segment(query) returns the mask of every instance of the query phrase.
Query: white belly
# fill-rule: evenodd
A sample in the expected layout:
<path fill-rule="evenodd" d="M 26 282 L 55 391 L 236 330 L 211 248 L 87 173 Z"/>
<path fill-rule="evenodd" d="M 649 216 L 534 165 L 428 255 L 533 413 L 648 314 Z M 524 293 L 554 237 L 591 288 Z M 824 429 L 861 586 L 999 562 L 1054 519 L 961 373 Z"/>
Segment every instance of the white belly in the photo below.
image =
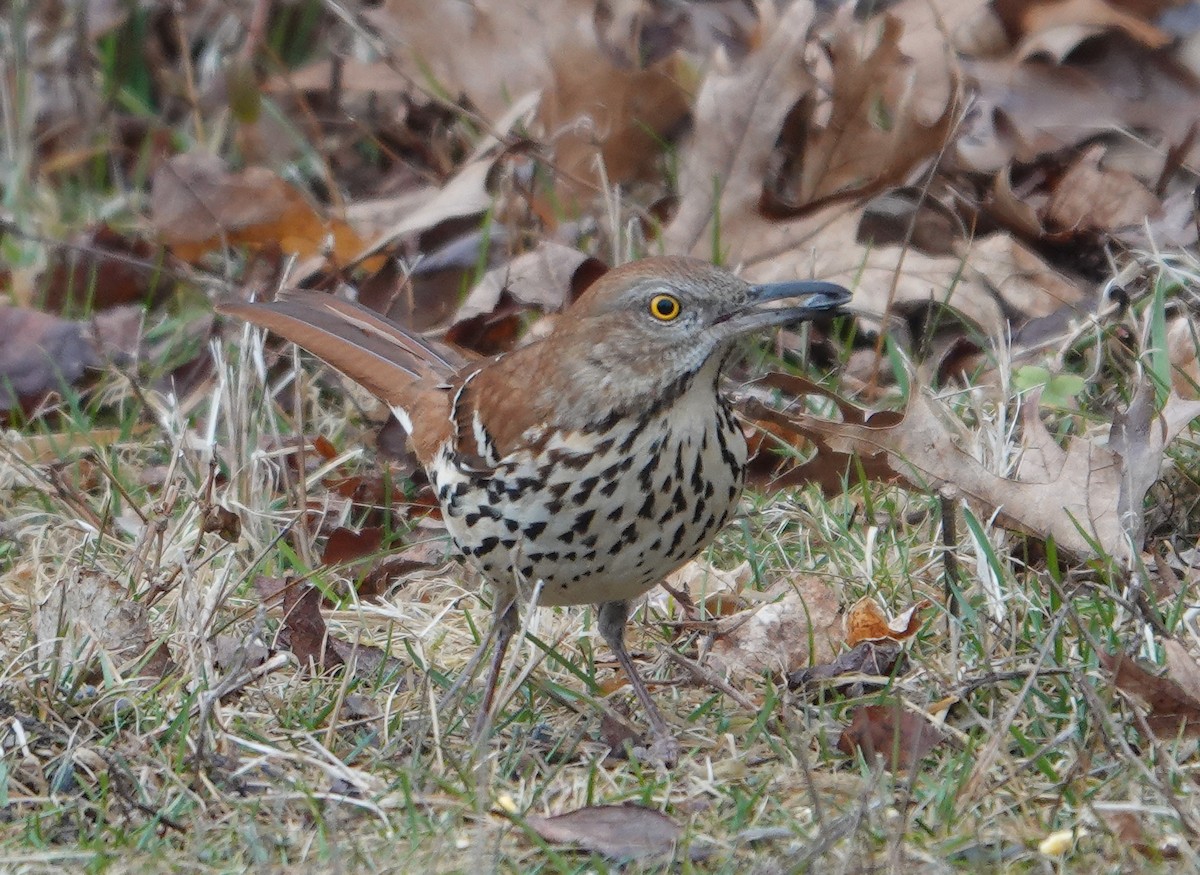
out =
<path fill-rule="evenodd" d="M 650 418 L 630 442 L 628 436 L 635 423 L 619 420 L 607 433 L 569 434 L 549 442 L 536 456 L 526 450 L 511 455 L 487 472 L 464 470 L 446 449 L 430 467 L 429 474 L 444 511 L 445 523 L 457 546 L 493 584 L 543 582 L 542 605 L 597 603 L 629 599 L 642 594 L 705 547 L 730 518 L 741 491 L 747 445 L 729 410 L 700 389 L 692 388 L 672 406 L 673 416 Z M 612 437 L 607 453 L 594 453 L 593 447 Z"/>

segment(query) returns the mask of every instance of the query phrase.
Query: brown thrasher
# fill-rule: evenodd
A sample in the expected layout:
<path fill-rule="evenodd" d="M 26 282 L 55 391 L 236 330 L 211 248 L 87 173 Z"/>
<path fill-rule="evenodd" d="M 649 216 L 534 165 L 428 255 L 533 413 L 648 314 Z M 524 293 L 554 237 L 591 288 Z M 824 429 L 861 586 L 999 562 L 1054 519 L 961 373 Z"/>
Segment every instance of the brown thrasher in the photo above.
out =
<path fill-rule="evenodd" d="M 421 338 L 361 306 L 320 293 L 292 293 L 271 304 L 225 303 L 218 309 L 272 330 L 315 354 L 386 401 L 409 434 L 414 453 L 427 472 L 455 545 L 495 588 L 493 627 L 463 677 L 470 678 L 494 637 L 493 658 L 477 731 L 483 730 L 507 645 L 518 626 L 517 598 L 522 585 L 540 585 L 540 605 L 599 604 L 598 627 L 625 672 L 652 726 L 654 757 L 671 762 L 678 751 L 673 734 L 653 702 L 623 643 L 629 600 L 638 597 L 704 548 L 731 517 L 742 488 L 748 446 L 718 383 L 738 336 L 758 329 L 830 314 L 850 299 L 845 288 L 820 281 L 752 286 L 724 270 L 694 259 L 657 257 L 626 264 L 608 272 L 567 309 L 546 338 L 490 359 L 468 362 L 460 353 Z"/>

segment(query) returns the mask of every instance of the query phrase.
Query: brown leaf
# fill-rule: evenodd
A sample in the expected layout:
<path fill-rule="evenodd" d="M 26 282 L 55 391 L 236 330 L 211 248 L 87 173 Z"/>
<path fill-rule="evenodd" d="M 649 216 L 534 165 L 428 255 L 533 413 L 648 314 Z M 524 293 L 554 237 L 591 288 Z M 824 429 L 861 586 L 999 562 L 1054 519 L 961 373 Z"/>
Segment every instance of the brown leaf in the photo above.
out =
<path fill-rule="evenodd" d="M 1162 641 L 1169 676 L 1177 683 L 1181 691 L 1195 702 L 1200 703 L 1200 665 L 1184 645 L 1175 638 L 1168 638 Z"/>
<path fill-rule="evenodd" d="M 337 264 L 347 264 L 365 249 L 362 241 L 346 222 L 323 217 L 301 193 L 265 167 L 251 167 L 236 173 L 228 171 L 219 159 L 202 151 L 178 155 L 163 164 L 154 175 L 151 196 L 151 219 L 162 240 L 183 260 L 195 263 L 210 252 L 228 245 L 244 245 L 252 249 L 276 246 L 284 252 L 307 259 L 330 252 Z"/>
<path fill-rule="evenodd" d="M 532 814 L 526 817 L 527 824 L 546 842 L 575 845 L 617 860 L 644 860 L 671 855 L 682 833 L 682 828 L 672 819 L 659 811 L 639 805 L 593 805 L 555 816 L 548 817 Z"/>
<path fill-rule="evenodd" d="M 507 264 L 488 271 L 467 297 L 452 320 L 456 323 L 493 313 L 501 299 L 501 294 L 506 293 L 518 304 L 537 307 L 544 312 L 560 311 L 577 293 L 576 276 L 594 277 L 597 268 L 602 268 L 602 263 L 576 249 L 551 242 L 542 242 L 536 248 L 518 256 Z"/>
<path fill-rule="evenodd" d="M 737 227 L 743 216 L 756 216 L 773 149 L 784 121 L 798 97 L 814 85 L 803 58 L 814 11 L 810 4 L 796 3 L 787 8 L 778 23 L 764 22 L 763 32 L 770 34 L 764 44 L 735 71 L 719 70 L 708 74 L 695 101 L 693 135 L 683 155 L 679 186 L 683 196 L 675 217 L 663 234 L 667 252 L 703 254 L 713 238 L 712 225 L 718 215 L 722 223 Z M 734 251 L 735 261 L 742 253 Z"/>
<path fill-rule="evenodd" d="M 140 667 L 140 675 L 148 677 L 160 677 L 172 668 L 170 653 L 165 644 L 155 644 L 145 605 L 130 598 L 129 592 L 114 579 L 104 574 L 83 572 L 74 579 L 58 581 L 38 603 L 36 623 L 39 656 L 44 661 L 59 660 L 62 666 L 91 679 L 102 677 L 101 671 L 90 664 L 98 648 L 107 652 L 119 670 L 126 671 L 153 646 L 153 651 Z"/>
<path fill-rule="evenodd" d="M 491 356 L 510 350 L 516 346 L 521 334 L 522 325 L 521 310 L 503 297 L 501 305 L 495 313 L 476 316 L 457 323 L 447 330 L 445 339 L 456 346 L 484 356 Z"/>
<path fill-rule="evenodd" d="M 212 641 L 214 664 L 223 672 L 242 671 L 256 667 L 264 663 L 270 655 L 268 648 L 256 639 L 249 639 L 241 635 L 226 633 L 218 633 Z"/>
<path fill-rule="evenodd" d="M 941 151 L 953 124 L 957 106 L 953 100 L 944 104 L 938 117 L 927 123 L 917 115 L 907 97 L 910 62 L 900 53 L 899 40 L 905 26 L 898 17 L 884 14 L 882 29 L 873 45 L 864 45 L 865 33 L 849 26 L 838 32 L 830 49 L 832 65 L 829 119 L 816 131 L 811 121 L 817 117 L 817 95 L 812 91 L 791 110 L 783 125 L 783 136 L 793 140 L 784 144 L 785 154 L 778 173 L 767 181 L 762 209 L 773 218 L 796 218 L 835 201 L 866 196 L 905 181 L 911 171 Z"/>
<path fill-rule="evenodd" d="M 1128 532 L 1135 549 L 1139 549 L 1144 539 L 1144 496 L 1159 476 L 1166 442 L 1159 438 L 1166 423 L 1153 416 L 1155 392 L 1147 379 L 1141 383 L 1127 408 L 1116 412 L 1109 436 L 1109 447 L 1121 463 L 1121 477 L 1116 512 L 1124 530 Z M 1032 409 L 1026 408 L 1026 420 L 1036 415 Z M 1200 414 L 1200 404 L 1192 403 L 1195 414 Z M 1047 435 L 1043 434 L 1041 442 L 1044 446 Z"/>
<path fill-rule="evenodd" d="M 99 367 L 101 362 L 96 343 L 88 324 L 65 320 L 53 314 L 21 308 L 0 306 L 0 337 L 5 338 L 0 345 L 0 412 L 19 406 L 31 408 L 52 391 L 78 384 L 86 369 Z"/>
<path fill-rule="evenodd" d="M 493 199 L 487 185 L 495 161 L 491 159 L 480 159 L 469 162 L 441 187 L 429 187 L 417 193 L 407 193 L 399 198 L 390 198 L 382 202 L 360 202 L 347 210 L 347 218 L 358 227 L 365 227 L 371 231 L 373 238 L 371 245 L 357 255 L 361 257 L 374 254 L 397 241 L 432 228 L 443 222 L 453 219 L 479 215 L 492 206 Z"/>
<path fill-rule="evenodd" d="M 1100 664 L 1113 676 L 1113 685 L 1123 693 L 1142 702 L 1148 710 L 1145 716 L 1145 723 L 1151 733 L 1158 738 L 1165 740 L 1183 735 L 1187 737 L 1200 736 L 1200 701 L 1189 694 L 1174 680 L 1151 673 L 1126 654 L 1112 654 L 1101 651 L 1097 653 Z"/>
<path fill-rule="evenodd" d="M 1043 213 L 1046 226 L 1054 229 L 1074 232 L 1109 231 L 1129 226 L 1139 226 L 1148 220 L 1153 221 L 1161 212 L 1161 204 L 1157 196 L 1128 171 L 1101 167 L 1105 147 L 1099 145 L 1085 149 L 1058 183 Z"/>
<path fill-rule="evenodd" d="M 1174 394 L 1184 399 L 1200 399 L 1200 328 L 1194 318 L 1185 315 L 1170 321 L 1167 330 L 1167 347 L 1168 357 L 1171 367 L 1171 385 Z"/>
<path fill-rule="evenodd" d="M 168 285 L 156 259 L 154 249 L 146 241 L 124 235 L 105 225 L 101 225 L 77 237 L 72 246 L 53 250 L 48 264 L 39 283 L 44 292 L 42 307 L 51 312 L 78 315 L 125 304 L 146 302 L 155 291 L 165 292 Z"/>
<path fill-rule="evenodd" d="M 285 95 L 297 92 L 310 92 L 325 93 L 337 90 L 344 94 L 364 93 L 369 94 L 410 94 L 414 92 L 414 81 L 396 70 L 388 61 L 364 61 L 348 56 L 338 57 L 336 74 L 333 61 L 328 59 L 316 60 L 299 67 L 274 76 L 262 84 L 263 93 Z"/>
<path fill-rule="evenodd" d="M 435 82 L 440 92 L 450 94 L 454 100 L 463 94 L 488 120 L 495 121 L 516 98 L 543 87 L 551 78 L 551 59 L 574 52 L 581 56 L 598 51 L 591 23 L 594 5 L 593 0 L 565 0 L 552 4 L 528 0 L 479 0 L 467 5 L 432 4 L 424 0 L 386 0 L 379 6 L 366 11 L 363 16 L 383 35 L 393 67 L 419 83 Z"/>
<path fill-rule="evenodd" d="M 337 565 L 350 562 L 374 555 L 379 551 L 383 541 L 384 531 L 381 527 L 370 527 L 357 531 L 338 526 L 329 536 L 321 557 L 321 565 Z"/>
<path fill-rule="evenodd" d="M 706 660 L 717 670 L 737 681 L 756 680 L 767 674 L 783 676 L 807 665 L 830 661 L 840 636 L 841 608 L 838 593 L 820 576 L 799 576 L 778 586 L 763 598 L 781 597 L 717 621 L 716 636 Z"/>
<path fill-rule="evenodd" d="M 396 678 L 405 668 L 405 663 L 393 657 L 383 649 L 366 643 L 346 641 L 330 634 L 327 645 L 327 658 L 332 657 L 336 660 L 329 664 L 343 664 L 349 667 L 356 678 Z"/>
<path fill-rule="evenodd" d="M 1107 30 L 1119 30 L 1149 48 L 1160 48 L 1172 41 L 1169 34 L 1149 22 L 1167 8 L 1176 4 L 1171 0 L 1135 0 L 1129 3 L 1118 0 L 995 0 L 992 6 L 1013 44 L 1021 43 L 1017 51 L 1018 57 L 1026 57 L 1036 52 L 1053 48 L 1055 55 L 1061 57 L 1085 38 Z"/>
<path fill-rule="evenodd" d="M 1192 75 L 1164 53 L 1149 52 L 1128 41 L 1106 40 L 1078 60 L 1068 64 L 1010 58 L 1002 60 L 968 62 L 964 67 L 978 85 L 972 112 L 965 118 L 954 149 L 958 161 L 970 169 L 995 172 L 1013 161 L 1027 163 L 1107 133 L 1135 129 L 1155 132 L 1161 142 L 1184 143 L 1200 110 L 1200 88 Z"/>
<path fill-rule="evenodd" d="M 1004 310 L 1020 316 L 1018 322 L 1051 314 L 1066 306 L 1079 304 L 1090 291 L 1053 268 L 1039 255 L 1009 234 L 993 234 L 973 240 L 961 251 L 967 283 L 964 293 L 971 291 L 982 300 L 984 296 Z M 970 310 L 964 306 L 966 295 L 956 290 L 946 299 L 951 306 L 970 316 Z"/>
<path fill-rule="evenodd" d="M 325 622 L 320 613 L 321 592 L 309 583 L 296 584 L 283 587 L 284 624 L 288 645 L 303 666 L 314 665 L 319 672 L 328 667 L 342 664 L 343 658 L 331 648 L 327 647 L 327 631 Z"/>
<path fill-rule="evenodd" d="M 599 50 L 581 52 L 573 47 L 554 56 L 550 85 L 543 94 L 539 109 L 539 120 L 553 142 L 556 168 L 565 177 L 558 185 L 568 193 L 590 198 L 603 184 L 623 184 L 648 177 L 656 168 L 667 136 L 685 120 L 689 107 L 688 96 L 681 81 L 688 69 L 682 58 L 674 55 L 643 68 L 625 69 Z"/>
<path fill-rule="evenodd" d="M 881 245 L 864 235 L 862 199 L 868 194 L 895 183 L 940 154 L 940 141 L 948 138 L 955 88 L 941 89 L 947 96 L 931 118 L 915 110 L 913 100 L 888 92 L 892 128 L 863 115 L 869 108 L 843 109 L 840 115 L 879 129 L 884 154 L 865 148 L 834 148 L 844 140 L 838 127 L 816 128 L 810 117 L 825 90 L 837 90 L 836 75 L 851 76 L 846 94 L 874 93 L 870 88 L 886 86 L 869 71 L 851 75 L 841 66 L 829 83 L 815 82 L 804 61 L 810 25 L 807 4 L 792 4 L 767 42 L 735 71 L 709 73 L 697 98 L 694 135 L 683 153 L 679 211 L 662 234 L 666 251 L 712 257 L 715 250 L 726 262 L 744 264 L 743 275 L 758 283 L 811 277 L 840 283 L 854 289 L 854 309 L 864 327 L 874 328 L 903 305 L 923 306 L 945 302 L 989 337 L 1008 330 L 1010 321 L 1043 315 L 1084 296 L 1085 289 L 1053 269 L 1029 249 L 1003 235 L 953 242 L 952 255 L 931 255 L 902 244 Z M 775 154 L 776 143 L 790 144 L 808 176 L 789 207 L 763 195 L 792 165 Z M 873 23 L 839 22 L 853 34 L 834 43 L 870 41 Z M 897 23 L 885 24 L 886 56 L 901 66 L 908 62 L 897 51 Z M 818 161 L 806 154 L 815 136 L 826 144 L 826 160 Z M 807 95 L 810 105 L 796 108 L 796 95 Z M 942 80 L 954 81 L 948 66 L 943 63 Z"/>
<path fill-rule="evenodd" d="M 790 673 L 786 678 L 789 690 L 799 690 L 827 680 L 834 680 L 848 676 L 872 676 L 887 679 L 895 670 L 897 661 L 903 653 L 903 648 L 898 642 L 887 640 L 880 642 L 863 642 L 837 656 L 833 661 L 816 665 Z"/>
<path fill-rule="evenodd" d="M 219 505 L 211 505 L 205 509 L 201 524 L 201 532 L 206 533 L 215 533 L 229 543 L 235 543 L 239 540 L 241 532 L 241 523 L 240 516 L 234 511 Z"/>
<path fill-rule="evenodd" d="M 1139 816 L 1133 810 L 1112 810 L 1107 806 L 1097 808 L 1097 812 L 1105 825 L 1110 829 L 1121 846 L 1125 848 L 1131 848 L 1141 855 L 1153 861 L 1172 860 L 1181 858 L 1180 848 L 1173 841 L 1153 840 Z"/>
<path fill-rule="evenodd" d="M 847 475 L 856 478 L 860 465 L 866 478 L 871 481 L 892 482 L 901 478 L 884 449 L 872 454 L 838 450 L 818 435 L 811 435 L 796 427 L 792 418 L 772 411 L 768 414 L 748 400 L 739 409 L 754 427 L 769 434 L 784 446 L 795 445 L 797 440 L 816 444 L 816 455 L 799 465 L 784 454 L 773 452 L 773 440 L 763 441 L 751 466 L 752 482 L 763 490 L 815 483 L 828 495 L 841 494 Z M 803 377 L 772 372 L 758 381 L 763 385 L 778 389 L 795 398 L 812 395 L 829 399 L 836 405 L 842 422 L 881 429 L 894 427 L 903 421 L 903 414 L 895 411 L 870 412 L 841 398 L 829 390 Z"/>
<path fill-rule="evenodd" d="M 993 217 L 1003 226 L 1026 238 L 1042 238 L 1048 234 L 1043 223 L 1039 209 L 1031 202 L 1029 197 L 1019 197 L 1013 188 L 1012 177 L 1013 166 L 1009 164 L 997 171 L 994 177 L 991 190 L 985 201 L 985 205 L 989 213 Z"/>
<path fill-rule="evenodd" d="M 920 612 L 933 604 L 929 599 L 922 599 L 889 621 L 875 600 L 868 596 L 859 600 L 845 615 L 844 624 L 846 631 L 846 644 L 852 648 L 862 642 L 878 642 L 888 640 L 900 642 L 912 637 L 919 629 L 921 625 Z"/>
<path fill-rule="evenodd" d="M 720 617 L 729 616 L 747 607 L 739 595 L 753 577 L 751 564 L 747 561 L 730 570 L 719 569 L 702 560 L 692 560 L 667 576 L 663 583 L 668 592 L 677 593 L 686 607 L 691 604 L 692 610 L 688 612 L 689 619 L 695 617 L 694 607 L 697 601 L 704 606 L 704 614 L 708 617 Z"/>
<path fill-rule="evenodd" d="M 363 599 L 379 599 L 390 587 L 395 580 L 407 577 L 415 572 L 428 569 L 438 564 L 437 559 L 429 558 L 423 546 L 419 545 L 395 556 L 390 556 L 378 562 L 362 579 L 357 588 L 358 596 Z"/>
<path fill-rule="evenodd" d="M 1156 417 L 1147 403 L 1139 400 L 1116 419 L 1107 445 L 1079 438 L 1070 439 L 1065 450 L 1057 446 L 1040 419 L 1035 398 L 1025 403 L 1023 417 L 1026 451 L 1014 479 L 995 474 L 959 446 L 960 427 L 944 407 L 923 390 L 914 387 L 903 420 L 881 427 L 862 421 L 834 422 L 804 413 L 781 414 L 751 399 L 742 405 L 751 421 L 763 420 L 817 444 L 820 451 L 872 461 L 863 467 L 880 480 L 900 479 L 914 489 L 933 491 L 948 488 L 983 510 L 982 517 L 997 513 L 1002 524 L 1043 537 L 1053 537 L 1060 548 L 1079 556 L 1093 556 L 1092 539 L 1116 559 L 1127 557 L 1141 530 L 1143 496 L 1156 477 L 1164 448 L 1200 411 L 1200 403 L 1172 397 Z"/>
<path fill-rule="evenodd" d="M 899 700 L 887 705 L 871 705 L 856 709 L 850 725 L 844 729 L 838 741 L 838 749 L 850 757 L 858 750 L 869 762 L 877 755 L 885 757 L 885 766 L 891 771 L 909 771 L 939 744 L 945 740 L 945 733 L 923 716 L 905 708 Z"/>
<path fill-rule="evenodd" d="M 630 750 L 644 743 L 641 735 L 629 721 L 620 719 L 615 715 L 606 710 L 601 717 L 598 739 L 610 749 L 605 759 L 620 761 L 628 759 Z M 607 694 L 610 690 L 602 690 Z"/>
<path fill-rule="evenodd" d="M 268 608 L 277 608 L 283 605 L 284 601 L 283 596 L 286 589 L 291 586 L 295 585 L 291 577 L 273 577 L 259 574 L 255 576 L 252 583 L 254 589 L 263 605 Z"/>

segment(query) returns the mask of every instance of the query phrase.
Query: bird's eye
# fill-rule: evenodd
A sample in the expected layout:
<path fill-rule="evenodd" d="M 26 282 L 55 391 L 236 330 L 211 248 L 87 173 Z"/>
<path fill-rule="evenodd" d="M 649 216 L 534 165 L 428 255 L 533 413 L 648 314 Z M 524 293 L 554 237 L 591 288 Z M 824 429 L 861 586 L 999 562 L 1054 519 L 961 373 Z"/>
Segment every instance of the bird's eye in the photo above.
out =
<path fill-rule="evenodd" d="M 650 300 L 649 309 L 652 316 L 660 321 L 667 322 L 671 321 L 678 317 L 681 311 L 681 304 L 677 298 L 668 294 L 657 294 Z"/>

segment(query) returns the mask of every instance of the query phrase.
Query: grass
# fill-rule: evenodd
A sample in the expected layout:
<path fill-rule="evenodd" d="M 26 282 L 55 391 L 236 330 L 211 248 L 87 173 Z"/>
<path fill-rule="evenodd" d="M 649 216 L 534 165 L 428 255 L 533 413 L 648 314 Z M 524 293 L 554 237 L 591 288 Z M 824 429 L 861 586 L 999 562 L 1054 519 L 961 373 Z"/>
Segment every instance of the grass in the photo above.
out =
<path fill-rule="evenodd" d="M 956 551 L 964 570 L 959 618 L 935 611 L 910 648 L 908 669 L 882 684 L 802 698 L 767 677 L 740 688 L 759 710 L 748 710 L 703 684 L 690 683 L 658 654 L 664 643 L 693 658 L 705 636 L 675 632 L 661 608 L 631 627 L 631 642 L 686 745 L 683 763 L 668 773 L 625 761 L 607 762 L 597 736 L 600 713 L 625 704 L 627 689 L 604 700 L 601 687 L 613 673 L 589 609 L 537 611 L 516 663 L 529 674 L 501 710 L 493 743 L 476 750 L 459 714 L 434 714 L 429 703 L 467 657 L 488 614 L 461 568 L 453 564 L 398 587 L 381 605 L 344 601 L 326 615 L 336 635 L 387 647 L 406 664 L 401 678 L 339 672 L 313 677 L 288 658 L 215 701 L 211 695 L 237 671 L 217 650 L 271 642 L 280 619 L 258 603 L 248 575 L 308 573 L 311 538 L 275 542 L 300 506 L 332 525 L 348 518 L 307 478 L 308 495 L 276 456 L 259 448 L 298 420 L 342 446 L 359 437 L 352 405 L 335 406 L 305 378 L 289 415 L 267 401 L 250 351 L 229 361 L 204 422 L 214 422 L 210 444 L 161 411 L 150 435 L 131 436 L 141 402 L 115 374 L 99 392 L 124 414 L 115 443 L 66 454 L 53 475 L 19 461 L 10 444 L 0 455 L 5 540 L 0 543 L 0 617 L 5 645 L 0 686 L 6 726 L 0 769 L 0 863 L 107 871 L 166 869 L 187 858 L 204 872 L 267 865 L 328 872 L 361 865 L 394 871 L 489 869 L 569 872 L 609 868 L 603 858 L 548 848 L 523 824 L 524 814 L 568 811 L 589 804 L 634 802 L 667 812 L 685 827 L 676 863 L 684 871 L 741 871 L 748 865 L 852 872 L 872 867 L 1039 870 L 1049 863 L 1035 845 L 1057 829 L 1077 831 L 1074 859 L 1097 871 L 1148 862 L 1105 828 L 1104 812 L 1132 810 L 1191 855 L 1176 806 L 1187 805 L 1190 741 L 1146 746 L 1096 667 L 1095 648 L 1118 649 L 1135 616 L 1105 568 L 1023 567 L 1013 553 L 1019 542 L 969 515 Z M 923 596 L 939 598 L 944 585 L 937 499 L 889 488 L 859 486 L 831 499 L 813 490 L 751 499 L 706 557 L 720 568 L 750 559 L 758 586 L 811 570 L 834 582 L 845 605 L 868 593 L 897 609 Z M 110 575 L 137 601 L 166 577 L 178 581 L 149 610 L 152 628 L 170 647 L 177 669 L 158 681 L 118 674 L 111 659 L 39 658 L 32 622 L 39 591 L 83 582 L 86 574 Z M 855 706 L 898 696 L 925 708 L 950 695 L 952 737 L 911 773 L 895 775 L 836 751 L 837 735 Z M 235 546 L 200 530 L 210 458 L 222 473 L 212 498 L 239 513 L 243 537 Z M 76 404 L 61 411 L 60 431 L 80 444 L 96 427 L 96 409 Z M 166 465 L 166 481 L 146 487 L 138 474 Z M 346 592 L 336 573 L 323 569 L 324 584 Z M 978 584 L 986 569 L 993 595 Z"/>
<path fill-rule="evenodd" d="M 606 756 L 604 717 L 645 725 L 597 633 L 593 609 L 539 609 L 513 651 L 514 679 L 487 745 L 475 746 L 467 734 L 477 685 L 453 714 L 431 708 L 473 651 L 491 612 L 467 572 L 452 561 L 405 578 L 379 603 L 354 598 L 351 570 L 319 567 L 321 537 L 337 525 L 360 525 L 369 514 L 321 486 L 323 473 L 375 473 L 373 426 L 358 395 L 300 363 L 271 364 L 249 332 L 220 339 L 210 391 L 174 397 L 159 380 L 206 342 L 190 320 L 207 309 L 193 290 L 151 316 L 165 355 L 126 374 L 110 371 L 84 395 L 67 394 L 0 435 L 0 871 L 501 871 L 524 872 L 661 871 L 662 860 L 622 863 L 544 843 L 526 819 L 596 804 L 635 803 L 668 813 L 683 829 L 670 869 L 682 872 L 803 871 L 1178 871 L 1196 868 L 1195 742 L 1185 738 L 1149 742 L 1099 666 L 1097 652 L 1130 650 L 1163 660 L 1137 599 L 1138 580 L 1102 555 L 1083 563 L 1033 556 L 1022 539 L 937 497 L 856 481 L 832 498 L 813 488 L 745 499 L 740 514 L 701 559 L 722 570 L 750 562 L 753 591 L 814 575 L 833 586 L 843 607 L 871 595 L 895 612 L 925 597 L 935 602 L 898 672 L 794 692 L 770 675 L 735 682 L 736 697 L 697 680 L 663 654 L 667 647 L 698 661 L 710 646 L 709 626 L 688 623 L 679 605 L 657 595 L 629 628 L 630 645 L 685 745 L 681 764 L 669 771 Z M 23 65 L 1 55 L 6 72 L 0 183 L 6 222 L 22 232 L 0 239 L 6 265 L 28 272 L 50 257 L 43 230 L 139 223 L 151 170 L 147 139 L 127 178 L 101 156 L 50 176 L 29 175 L 36 149 Z M 1129 392 L 1142 349 L 1161 387 L 1172 375 L 1161 354 L 1167 303 L 1183 299 L 1196 271 L 1157 255 L 1137 265 L 1142 276 L 1169 275 L 1128 328 L 1149 338 L 1131 351 L 1105 333 L 1077 337 L 1053 364 L 1088 379 L 1080 412 L 1058 414 L 1064 436 L 1104 423 Z M 88 642 L 39 632 L 41 602 L 50 591 L 98 591 L 110 579 L 171 653 L 171 670 L 151 677 Z M 401 668 L 313 673 L 280 645 L 281 611 L 265 606 L 254 585 L 256 577 L 310 577 L 335 602 L 323 612 L 333 634 L 388 650 Z M 945 717 L 948 738 L 907 774 L 838 751 L 838 737 L 857 707 L 900 699 Z M 90 87 L 144 120 L 169 104 L 132 41 L 143 38 L 148 12 L 97 44 L 101 66 Z M 1003 471 L 1013 458 L 1015 401 L 972 386 L 952 400 L 978 455 Z M 1196 542 L 1198 445 L 1181 440 L 1171 450 L 1171 512 L 1152 519 L 1152 544 Z M 320 4 L 304 2 L 274 24 L 269 43 L 278 58 L 303 58 Z M 404 546 L 441 538 L 399 503 L 382 518 L 391 539 Z M 1194 615 L 1189 588 L 1153 608 L 1175 635 L 1193 641 Z M 611 251 L 634 249 L 633 225 L 617 190 L 609 193 Z M 234 544 L 204 528 L 205 510 L 216 503 L 236 513 L 242 529 Z M 179 108 L 163 125 L 178 140 L 220 140 Z M 287 442 L 296 435 L 326 437 L 341 454 L 297 460 Z M 30 6 L 19 3 L 0 35 L 24 47 Z M 885 351 L 902 397 L 910 380 L 903 352 L 889 340 Z M 61 631 L 104 626 L 82 609 Z M 1067 853 L 1041 853 L 1038 844 L 1063 832 Z M 106 155 L 113 132 L 97 129 L 94 146 Z M 215 38 L 197 56 L 209 63 L 223 50 Z M 296 166 L 317 165 L 320 151 L 308 146 Z M 960 577 L 947 580 L 946 552 L 957 558 Z M 220 271 L 235 278 L 245 266 L 230 257 Z M 943 537 L 945 516 L 958 520 L 956 537 Z M 713 254 L 721 255 L 720 222 L 713 222 Z"/>

